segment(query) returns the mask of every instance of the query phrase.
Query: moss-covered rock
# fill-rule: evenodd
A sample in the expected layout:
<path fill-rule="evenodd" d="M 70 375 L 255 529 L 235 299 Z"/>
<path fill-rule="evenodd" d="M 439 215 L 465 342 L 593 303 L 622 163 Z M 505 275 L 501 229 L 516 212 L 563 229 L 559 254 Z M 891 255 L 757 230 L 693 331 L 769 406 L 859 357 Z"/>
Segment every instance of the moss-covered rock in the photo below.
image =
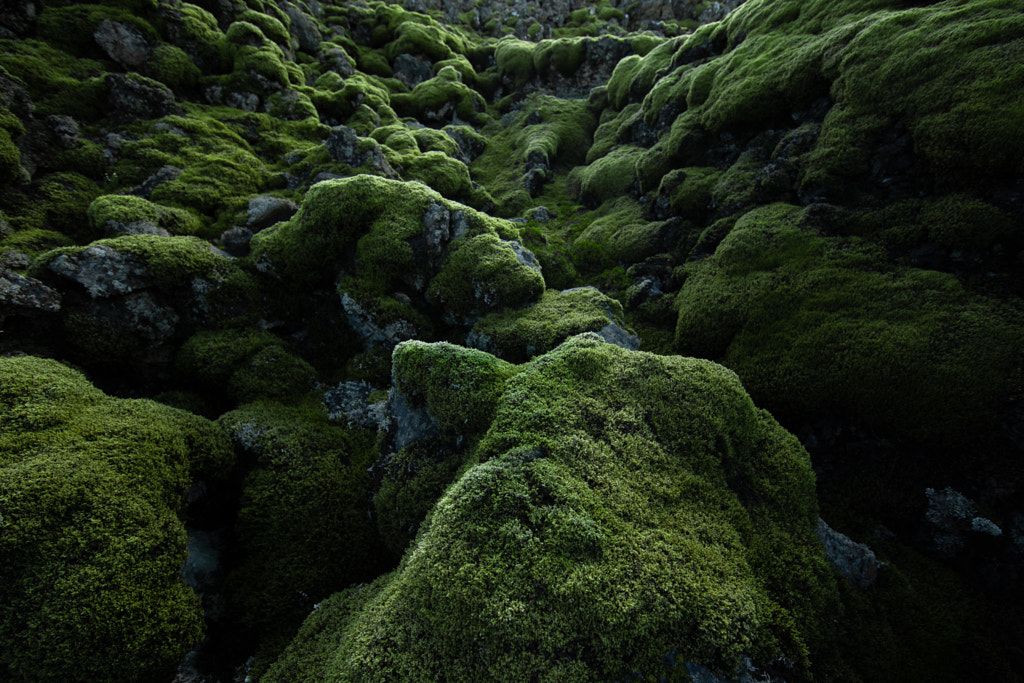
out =
<path fill-rule="evenodd" d="M 241 451 L 256 460 L 243 485 L 241 506 L 235 530 L 240 556 L 238 565 L 228 578 L 231 600 L 242 613 L 242 624 L 261 641 L 261 666 L 265 666 L 291 638 L 296 628 L 320 600 L 354 582 L 369 580 L 387 567 L 376 529 L 368 514 L 370 479 L 367 469 L 375 457 L 373 433 L 350 430 L 329 423 L 325 412 L 317 403 L 290 407 L 262 401 L 222 415 L 217 421 Z"/>
<path fill-rule="evenodd" d="M 368 339 L 392 344 L 427 332 L 430 324 L 425 317 L 443 318 L 456 324 L 502 306 L 520 304 L 540 295 L 544 283 L 532 258 L 516 240 L 519 232 L 510 224 L 446 200 L 425 186 L 363 175 L 320 183 L 311 188 L 295 218 L 258 233 L 252 241 L 252 258 L 258 269 L 275 273 L 295 283 L 324 283 L 340 275 L 338 287 L 351 323 Z M 412 296 L 431 298 L 413 305 Z"/>
<path fill-rule="evenodd" d="M 182 513 L 185 489 L 198 477 L 223 474 L 233 461 L 228 440 L 208 420 L 150 401 L 107 398 L 80 374 L 52 360 L 24 357 L 0 359 L 0 500 L 4 501 L 0 529 L 0 569 L 5 577 L 0 618 L 0 639 L 4 644 L 4 672 L 13 677 L 36 680 L 142 681 L 171 675 L 185 653 L 199 641 L 204 630 L 199 600 L 179 573 L 186 556 L 185 530 L 175 513 Z"/>
<path fill-rule="evenodd" d="M 607 328 L 607 337 L 628 339 L 630 333 L 626 330 L 621 304 L 592 287 L 583 287 L 563 291 L 547 290 L 535 304 L 523 309 L 506 310 L 489 314 L 474 325 L 467 338 L 467 345 L 482 349 L 514 363 L 521 363 L 537 355 L 542 355 L 570 337 L 585 332 L 601 332 Z"/>
<path fill-rule="evenodd" d="M 744 214 L 709 259 L 693 263 L 677 299 L 679 315 L 675 339 L 681 352 L 720 360 L 738 373 L 754 397 L 782 415 L 840 414 L 903 434 L 927 439 L 972 438 L 997 420 L 1011 390 L 1008 381 L 1022 365 L 1021 307 L 971 294 L 951 275 L 889 265 L 880 250 L 856 240 L 823 239 L 802 224 L 807 212 L 791 206 L 775 205 Z"/>
<path fill-rule="evenodd" d="M 836 599 L 835 586 L 813 531 L 816 520 L 814 481 L 806 451 L 765 412 L 757 410 L 732 373 L 710 362 L 629 352 L 584 334 L 524 367 L 506 382 L 493 421 L 476 454 L 480 464 L 469 466 L 438 502 L 397 571 L 368 587 L 353 588 L 323 604 L 264 680 L 285 680 L 300 671 L 349 681 L 390 675 L 410 680 L 464 680 L 507 679 L 616 680 L 631 676 L 685 675 L 682 662 L 701 662 L 729 676 L 743 654 L 761 663 L 783 657 L 799 672 L 828 626 Z"/>

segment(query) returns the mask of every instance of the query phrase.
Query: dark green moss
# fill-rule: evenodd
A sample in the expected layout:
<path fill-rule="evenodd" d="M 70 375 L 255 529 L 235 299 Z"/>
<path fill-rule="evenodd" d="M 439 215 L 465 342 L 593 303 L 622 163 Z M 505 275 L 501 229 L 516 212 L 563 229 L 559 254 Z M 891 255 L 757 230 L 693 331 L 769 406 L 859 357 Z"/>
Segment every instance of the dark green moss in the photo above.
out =
<path fill-rule="evenodd" d="M 1007 380 L 1021 364 L 1021 312 L 1018 307 L 970 294 L 951 276 L 929 271 L 897 268 L 888 264 L 882 253 L 856 240 L 826 240 L 799 227 L 801 211 L 795 207 L 776 205 L 745 214 L 709 259 L 692 264 L 678 300 L 677 344 L 681 352 L 720 360 L 737 371 L 753 395 L 780 414 L 817 414 L 833 412 L 922 439 L 968 438 L 996 420 L 1009 392 Z"/>
<path fill-rule="evenodd" d="M 256 403 L 223 415 L 217 422 L 241 449 L 256 457 L 255 465 L 244 481 L 241 506 L 236 527 L 240 563 L 227 579 L 232 603 L 241 611 L 243 625 L 261 640 L 259 666 L 266 666 L 292 636 L 296 628 L 320 600 L 354 582 L 369 580 L 382 571 L 384 554 L 374 526 L 367 513 L 371 480 L 367 470 L 375 456 L 373 433 L 350 430 L 330 424 L 321 406 L 311 403 L 293 407 L 272 403 Z"/>
<path fill-rule="evenodd" d="M 180 569 L 185 557 L 186 539 L 182 522 L 174 514 L 182 510 L 184 490 L 195 477 L 223 473 L 233 460 L 228 442 L 211 423 L 188 413 L 149 401 L 108 398 L 82 376 L 54 361 L 25 357 L 0 359 L 0 495 L 4 501 L 0 554 L 0 570 L 9 578 L 1 587 L 0 636 L 5 644 L 4 666 L 9 675 L 35 680 L 140 681 L 171 675 L 183 656 L 202 637 L 202 611 L 197 597 L 181 578 Z"/>

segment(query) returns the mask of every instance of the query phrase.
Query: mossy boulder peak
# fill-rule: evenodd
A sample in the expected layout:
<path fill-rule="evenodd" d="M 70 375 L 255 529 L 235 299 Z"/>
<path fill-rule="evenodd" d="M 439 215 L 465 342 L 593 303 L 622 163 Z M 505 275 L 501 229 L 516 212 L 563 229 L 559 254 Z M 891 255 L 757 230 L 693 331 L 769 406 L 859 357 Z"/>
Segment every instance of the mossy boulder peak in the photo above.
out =
<path fill-rule="evenodd" d="M 1024 497 L 1024 20 L 1019 0 L 549 0 L 541 3 L 488 0 L 97 0 L 0 1 L 0 462 L 0 524 L 0 680 L 179 681 L 478 680 L 1020 680 Z"/>
<path fill-rule="evenodd" d="M 353 613 L 353 594 L 320 606 L 337 614 L 316 614 L 267 677 L 276 682 L 304 673 L 351 681 L 393 677 L 404 680 L 522 680 L 557 675 L 566 680 L 619 680 L 629 676 L 678 675 L 684 661 L 705 662 L 731 673 L 744 654 L 764 663 L 783 656 L 799 670 L 806 666 L 808 650 L 816 646 L 837 594 L 814 530 L 817 518 L 813 476 L 805 450 L 766 413 L 755 408 L 733 373 L 710 362 L 625 351 L 591 334 L 572 338 L 504 380 L 485 382 L 480 389 L 501 391 L 489 426 L 470 463 L 441 497 L 397 570 L 364 591 L 376 591 Z M 461 362 L 477 365 L 479 352 L 463 350 Z M 424 377 L 428 408 L 439 397 Z M 487 415 L 489 400 L 480 400 L 476 414 Z"/>

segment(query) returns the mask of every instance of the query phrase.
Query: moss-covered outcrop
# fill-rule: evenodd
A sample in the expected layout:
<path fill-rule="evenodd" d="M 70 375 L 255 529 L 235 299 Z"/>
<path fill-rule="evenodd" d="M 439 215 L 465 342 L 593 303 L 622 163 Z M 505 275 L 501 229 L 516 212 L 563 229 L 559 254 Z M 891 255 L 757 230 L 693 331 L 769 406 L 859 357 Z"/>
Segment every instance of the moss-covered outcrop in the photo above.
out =
<path fill-rule="evenodd" d="M 1022 362 L 1024 312 L 1016 304 L 988 299 L 967 291 L 954 277 L 932 271 L 894 267 L 879 249 L 856 238 L 826 239 L 814 233 L 812 210 L 777 204 L 742 216 L 709 259 L 693 263 L 677 299 L 678 319 L 675 338 L 680 352 L 720 360 L 738 373 L 756 400 L 786 415 L 841 414 L 904 434 L 935 441 L 956 437 L 970 439 L 983 434 L 1001 418 Z"/>
<path fill-rule="evenodd" d="M 445 492 L 397 570 L 369 587 L 354 588 L 323 603 L 264 680 L 400 678 L 404 680 L 531 680 L 616 680 L 631 676 L 682 675 L 682 662 L 698 661 L 730 675 L 744 654 L 760 662 L 787 660 L 799 672 L 827 629 L 837 593 L 814 532 L 816 512 L 813 477 L 805 451 L 766 412 L 756 409 L 732 373 L 709 362 L 629 352 L 583 334 L 527 365 L 506 381 L 490 426 L 476 452 L 477 461 Z"/>
<path fill-rule="evenodd" d="M 378 539 L 376 527 L 368 515 L 371 478 L 366 470 L 375 457 L 373 433 L 362 430 L 351 430 L 329 423 L 325 411 L 315 403 L 289 406 L 263 401 L 221 415 L 217 422 L 252 466 L 243 484 L 241 503 L 235 527 L 237 566 L 227 578 L 231 603 L 241 614 L 241 624 L 260 644 L 260 658 L 264 666 L 290 641 L 301 621 L 320 600 L 354 582 L 367 581 L 388 568 L 388 557 Z"/>
<path fill-rule="evenodd" d="M 110 398 L 92 386 L 83 375 L 52 360 L 24 357 L 0 359 L 0 572 L 3 576 L 0 622 L 4 677 L 29 680 L 144 681 L 167 677 L 203 634 L 202 610 L 197 597 L 180 574 L 186 555 L 186 535 L 181 519 L 186 488 L 198 478 L 224 474 L 234 461 L 228 440 L 210 421 L 149 401 Z"/>

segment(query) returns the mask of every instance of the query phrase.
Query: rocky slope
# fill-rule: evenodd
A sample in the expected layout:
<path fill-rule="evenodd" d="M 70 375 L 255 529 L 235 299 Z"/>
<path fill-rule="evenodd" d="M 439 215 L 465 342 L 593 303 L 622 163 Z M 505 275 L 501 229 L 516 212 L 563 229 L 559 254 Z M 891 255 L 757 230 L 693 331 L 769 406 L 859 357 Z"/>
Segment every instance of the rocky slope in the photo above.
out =
<path fill-rule="evenodd" d="M 110 0 L 93 5 L 51 0 L 0 1 L 0 678 L 7 680 L 168 681 L 295 680 L 1022 680 L 1024 627 L 1019 615 L 1024 557 L 1024 71 L 1024 15 L 1014 0 L 840 0 L 464 2 L 349 3 L 309 0 Z"/>

